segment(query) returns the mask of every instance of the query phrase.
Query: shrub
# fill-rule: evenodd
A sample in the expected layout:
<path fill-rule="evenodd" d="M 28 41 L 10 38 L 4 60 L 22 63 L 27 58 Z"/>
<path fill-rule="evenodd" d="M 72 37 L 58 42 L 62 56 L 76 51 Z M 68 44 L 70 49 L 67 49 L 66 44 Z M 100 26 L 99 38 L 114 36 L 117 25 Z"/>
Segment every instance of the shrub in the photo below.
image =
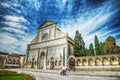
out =
<path fill-rule="evenodd" d="M 32 76 L 27 74 L 22 73 L 21 75 L 24 77 L 24 80 L 34 80 L 36 79 Z"/>
<path fill-rule="evenodd" d="M 22 73 L 20 74 L 16 73 L 18 72 L 5 70 L 0 70 L 0 76 L 2 77 L 3 76 L 7 76 L 5 77 L 10 76 L 14 76 L 12 77 L 17 76 L 21 76 L 25 79 L 23 80 L 34 80 L 36 79 L 32 76 L 27 74 Z"/>

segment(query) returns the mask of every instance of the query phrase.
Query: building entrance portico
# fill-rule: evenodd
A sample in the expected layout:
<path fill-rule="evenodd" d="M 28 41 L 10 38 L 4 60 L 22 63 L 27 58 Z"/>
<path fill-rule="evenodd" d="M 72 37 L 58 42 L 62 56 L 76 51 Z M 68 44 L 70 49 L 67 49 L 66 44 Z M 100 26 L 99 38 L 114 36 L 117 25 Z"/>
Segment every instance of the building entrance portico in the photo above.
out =
<path fill-rule="evenodd" d="M 45 63 L 46 65 L 45 60 L 45 52 L 43 50 L 40 54 L 40 62 L 39 63 L 40 69 L 44 69 L 45 67 Z"/>
<path fill-rule="evenodd" d="M 70 69 L 71 70 L 75 71 L 75 59 L 72 57 L 71 56 L 68 60 L 68 65 Z"/>

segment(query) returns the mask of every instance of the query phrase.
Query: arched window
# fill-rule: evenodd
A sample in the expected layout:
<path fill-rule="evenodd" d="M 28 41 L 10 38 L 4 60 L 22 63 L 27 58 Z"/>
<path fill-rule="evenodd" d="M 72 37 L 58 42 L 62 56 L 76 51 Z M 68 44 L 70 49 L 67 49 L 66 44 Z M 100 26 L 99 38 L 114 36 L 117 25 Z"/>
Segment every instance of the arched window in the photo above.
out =
<path fill-rule="evenodd" d="M 58 61 L 56 59 L 55 64 L 56 67 L 58 62 Z"/>
<path fill-rule="evenodd" d="M 17 60 L 16 64 L 19 64 L 20 62 L 21 61 Z"/>
<path fill-rule="evenodd" d="M 16 62 L 14 58 L 12 63 L 15 64 Z"/>
<path fill-rule="evenodd" d="M 46 33 L 42 36 L 42 40 L 44 40 L 44 41 L 48 39 L 48 33 Z"/>
<path fill-rule="evenodd" d="M 62 63 L 62 62 L 60 59 L 59 64 L 60 67 Z"/>
<path fill-rule="evenodd" d="M 85 66 L 89 65 L 88 64 L 87 59 L 83 59 L 82 61 L 82 65 Z"/>
<path fill-rule="evenodd" d="M 91 57 L 88 61 L 89 66 L 91 66 L 95 65 L 95 63 L 93 59 Z"/>
<path fill-rule="evenodd" d="M 79 58 L 77 61 L 77 65 L 78 67 L 81 63 L 81 60 Z"/>
<path fill-rule="evenodd" d="M 116 57 L 111 57 L 110 60 L 110 64 L 113 65 L 119 65 L 119 62 Z"/>
<path fill-rule="evenodd" d="M 9 58 L 8 63 L 11 64 L 11 59 L 10 60 Z"/>
<path fill-rule="evenodd" d="M 104 57 L 102 60 L 102 62 L 104 66 L 109 65 L 109 61 L 107 57 Z"/>
<path fill-rule="evenodd" d="M 95 65 L 98 66 L 102 65 L 102 63 L 101 59 L 97 57 L 95 60 Z"/>

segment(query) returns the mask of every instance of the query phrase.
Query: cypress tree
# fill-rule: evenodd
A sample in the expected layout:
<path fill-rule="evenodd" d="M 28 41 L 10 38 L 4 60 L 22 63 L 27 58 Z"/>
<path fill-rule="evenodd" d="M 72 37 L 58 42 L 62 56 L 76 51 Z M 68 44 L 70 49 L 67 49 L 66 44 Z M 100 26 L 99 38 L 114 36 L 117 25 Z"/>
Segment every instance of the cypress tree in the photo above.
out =
<path fill-rule="evenodd" d="M 103 42 L 100 42 L 100 54 L 103 55 L 104 54 L 105 42 L 101 43 Z"/>
<path fill-rule="evenodd" d="M 94 42 L 95 40 L 95 45 L 96 55 L 100 55 L 100 49 L 98 37 L 95 35 L 95 39 Z"/>
<path fill-rule="evenodd" d="M 89 56 L 89 49 L 85 48 L 85 51 L 86 55 L 84 56 Z"/>
<path fill-rule="evenodd" d="M 85 44 L 83 38 L 82 39 L 81 35 L 77 29 L 74 40 L 75 44 L 74 51 L 75 49 L 75 56 L 85 56 L 86 55 L 85 52 Z"/>
<path fill-rule="evenodd" d="M 89 52 L 88 56 L 93 56 L 94 54 L 93 45 L 92 42 L 89 46 Z"/>
<path fill-rule="evenodd" d="M 74 40 L 75 44 L 74 51 L 75 49 L 75 56 L 79 56 L 80 54 L 80 49 L 79 40 L 81 35 L 80 35 L 78 30 L 77 29 Z"/>

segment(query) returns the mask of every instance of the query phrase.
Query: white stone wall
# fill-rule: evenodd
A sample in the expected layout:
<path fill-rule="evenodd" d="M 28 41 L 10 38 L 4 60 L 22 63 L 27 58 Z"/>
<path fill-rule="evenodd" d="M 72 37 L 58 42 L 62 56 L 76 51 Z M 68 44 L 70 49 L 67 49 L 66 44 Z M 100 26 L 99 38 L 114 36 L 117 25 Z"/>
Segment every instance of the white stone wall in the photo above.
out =
<path fill-rule="evenodd" d="M 74 46 L 70 44 L 70 55 L 74 55 Z"/>
<path fill-rule="evenodd" d="M 53 25 L 50 29 L 50 40 L 55 38 L 55 26 Z"/>
<path fill-rule="evenodd" d="M 48 52 L 47 59 L 50 60 L 52 56 L 53 57 L 55 58 L 53 59 L 61 59 L 61 58 L 63 54 L 63 46 L 55 46 L 57 47 L 52 47 L 48 48 Z"/>
<path fill-rule="evenodd" d="M 25 63 L 26 59 L 25 56 L 20 56 L 20 60 L 21 68 L 24 68 L 24 66 L 26 62 Z"/>
<path fill-rule="evenodd" d="M 66 35 L 66 34 L 58 29 L 56 29 L 55 37 L 58 38 L 67 36 Z"/>
<path fill-rule="evenodd" d="M 58 45 L 65 44 L 67 42 L 66 39 L 67 38 L 60 38 L 62 39 L 58 39 L 49 41 L 44 41 L 46 42 L 36 44 L 30 45 L 30 49 L 42 48 L 47 47 Z"/>
<path fill-rule="evenodd" d="M 35 62 L 36 60 L 37 62 L 38 56 L 38 51 L 40 50 L 32 50 L 30 51 L 29 52 L 28 61 L 32 61 L 33 57 Z"/>
<path fill-rule="evenodd" d="M 42 34 L 40 30 L 38 33 L 38 42 L 41 42 L 41 36 Z"/>
<path fill-rule="evenodd" d="M 48 35 L 48 40 L 54 39 L 55 37 L 55 30 L 56 24 L 50 26 L 39 30 L 39 33 L 38 42 L 44 42 L 42 41 L 42 37 L 46 32 Z"/>

